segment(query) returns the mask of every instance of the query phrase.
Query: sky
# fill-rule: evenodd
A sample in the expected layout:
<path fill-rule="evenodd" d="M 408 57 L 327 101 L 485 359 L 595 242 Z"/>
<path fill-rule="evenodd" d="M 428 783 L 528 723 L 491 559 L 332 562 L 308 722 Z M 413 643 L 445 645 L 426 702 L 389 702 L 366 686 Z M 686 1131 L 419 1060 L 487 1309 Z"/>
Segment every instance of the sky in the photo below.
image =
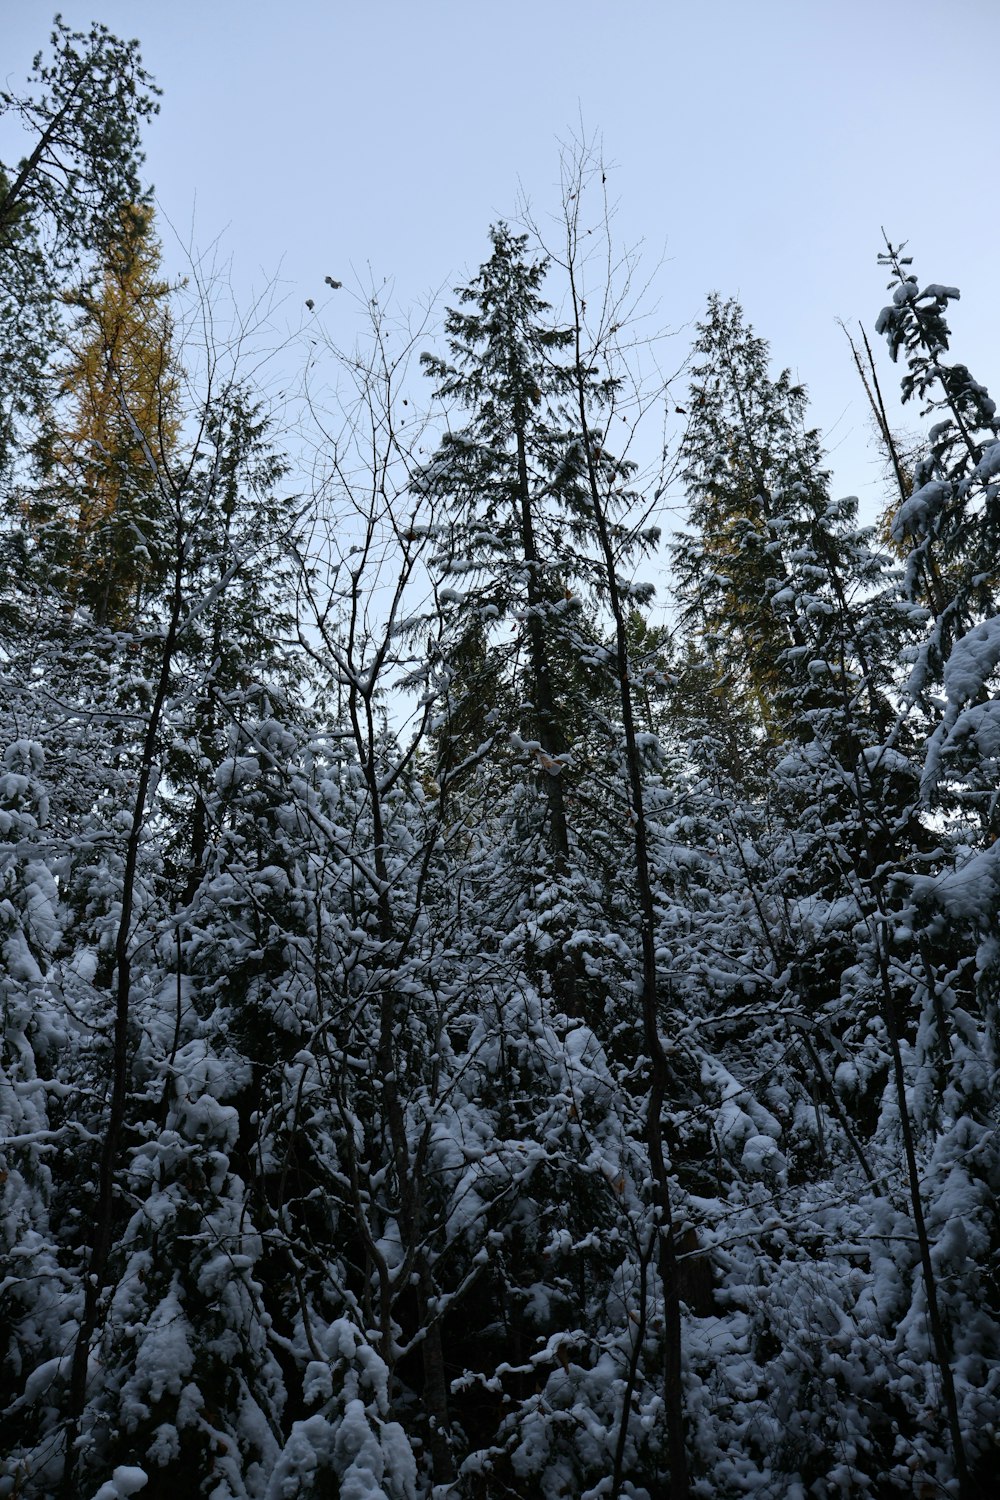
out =
<path fill-rule="evenodd" d="M 326 274 L 352 287 L 388 279 L 404 308 L 463 282 L 488 255 L 488 226 L 527 202 L 541 224 L 559 208 L 559 142 L 598 139 L 609 173 L 618 243 L 641 251 L 659 324 L 675 331 L 663 365 L 681 364 L 709 291 L 738 296 L 755 328 L 811 391 L 811 419 L 823 430 L 838 493 L 858 493 L 870 519 L 884 502 L 880 459 L 872 452 L 866 403 L 838 319 L 872 326 L 885 297 L 886 274 L 875 264 L 883 227 L 893 241 L 906 240 L 919 278 L 960 286 L 953 351 L 986 385 L 1000 386 L 1000 314 L 995 293 L 998 231 L 996 84 L 1000 7 L 996 0 L 599 0 L 281 0 L 61 0 L 64 19 L 83 28 L 92 18 L 142 42 L 144 60 L 164 91 L 160 116 L 147 130 L 146 147 L 168 265 L 182 271 L 185 247 L 216 250 L 243 305 L 268 286 L 279 293 L 274 328 L 292 332 L 309 320 L 304 298 L 313 298 L 325 337 L 349 344 L 357 333 L 357 300 L 327 291 Z M 31 0 L 1 0 L 3 86 L 17 89 L 48 34 L 51 6 Z M 899 382 L 885 356 L 880 371 L 887 392 Z"/>

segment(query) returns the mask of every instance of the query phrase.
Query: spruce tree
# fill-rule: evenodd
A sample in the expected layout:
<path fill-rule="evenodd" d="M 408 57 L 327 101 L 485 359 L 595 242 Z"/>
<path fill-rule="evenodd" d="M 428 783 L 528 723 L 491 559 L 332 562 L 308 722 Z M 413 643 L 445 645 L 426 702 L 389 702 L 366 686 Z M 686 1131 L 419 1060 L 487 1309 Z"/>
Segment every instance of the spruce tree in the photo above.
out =
<path fill-rule="evenodd" d="M 778 698 L 783 673 L 778 660 L 789 647 L 803 645 L 795 620 L 776 618 L 770 601 L 787 583 L 788 524 L 825 478 L 817 433 L 805 426 L 806 395 L 786 369 L 775 378 L 770 373 L 768 344 L 748 326 L 738 302 L 711 296 L 706 321 L 699 324 L 689 400 L 690 418 L 680 450 L 689 499 L 689 531 L 674 543 L 674 562 L 687 629 L 696 637 L 735 701 L 742 704 L 770 738 L 780 737 L 781 719 Z"/>
<path fill-rule="evenodd" d="M 570 848 L 562 773 L 568 744 L 567 710 L 553 667 L 553 625 L 573 576 L 563 547 L 553 548 L 553 527 L 569 519 L 557 481 L 564 434 L 556 422 L 555 403 L 566 387 L 557 354 L 568 345 L 568 333 L 551 325 L 541 292 L 547 263 L 528 258 L 528 236 L 514 236 L 504 224 L 490 230 L 494 252 L 470 285 L 459 289 L 460 308 L 449 310 L 444 324 L 451 358 L 423 357 L 442 399 L 454 399 L 468 414 L 465 427 L 447 433 L 423 483 L 436 495 L 447 496 L 450 518 L 442 525 L 439 561 L 447 574 L 470 586 L 457 626 L 459 637 L 513 626 L 524 633 L 528 665 L 522 687 L 522 738 L 534 758 L 547 809 L 547 838 L 555 860 L 565 865 Z"/>
<path fill-rule="evenodd" d="M 495 816 L 497 790 L 506 786 L 513 794 L 493 835 L 507 849 L 507 899 L 519 914 L 518 937 L 569 1010 L 583 1014 L 608 999 L 586 974 L 590 961 L 575 935 L 599 926 L 603 831 L 593 838 L 593 807 L 602 807 L 605 793 L 588 784 L 589 769 L 615 751 L 607 687 L 593 668 L 607 656 L 598 617 L 602 592 L 600 554 L 580 451 L 571 365 L 572 330 L 561 326 L 542 296 L 549 261 L 530 254 L 528 238 L 500 225 L 491 230 L 493 253 L 445 316 L 449 358 L 424 357 L 440 397 L 458 406 L 453 424 L 416 484 L 440 509 L 431 532 L 444 622 L 440 651 L 449 696 L 440 730 L 444 785 L 474 746 L 480 787 L 490 787 L 490 816 Z M 613 387 L 595 368 L 585 371 L 586 399 L 599 411 Z M 600 467 L 624 481 L 629 467 L 602 458 Z M 602 683 L 600 712 L 594 712 L 594 684 Z M 588 869 L 589 850 L 599 857 Z"/>

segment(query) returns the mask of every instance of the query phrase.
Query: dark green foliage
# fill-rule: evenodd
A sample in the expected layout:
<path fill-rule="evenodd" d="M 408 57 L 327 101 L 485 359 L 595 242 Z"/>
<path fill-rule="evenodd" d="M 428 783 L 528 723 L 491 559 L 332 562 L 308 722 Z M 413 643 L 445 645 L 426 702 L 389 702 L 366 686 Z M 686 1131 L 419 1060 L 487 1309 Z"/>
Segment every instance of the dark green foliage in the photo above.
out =
<path fill-rule="evenodd" d="M 156 87 L 142 65 L 138 41 L 123 42 L 98 22 L 86 32 L 74 31 L 57 15 L 50 39 L 51 54 L 37 53 L 26 93 L 0 92 L 0 112 L 16 115 L 28 138 L 28 152 L 16 166 L 4 165 L 5 180 L 0 205 L 0 232 L 28 219 L 44 235 L 51 265 L 61 272 L 78 266 L 82 256 L 100 251 L 117 229 L 117 210 L 149 196 L 139 176 L 143 157 L 140 146 L 142 125 L 157 112 Z"/>
<path fill-rule="evenodd" d="M 97 276 L 102 254 L 118 234 L 120 209 L 146 201 L 149 195 L 141 179 L 141 128 L 157 112 L 157 89 L 142 65 L 137 41 L 122 42 L 98 22 L 86 32 L 74 31 L 57 15 L 48 53 L 37 54 L 25 92 L 0 91 L 0 114 L 16 118 L 25 134 L 26 154 L 17 164 L 0 162 L 0 384 L 0 471 L 13 460 L 13 441 L 23 422 L 37 414 L 44 402 L 43 375 L 52 354 L 61 314 L 61 293 L 85 274 Z"/>

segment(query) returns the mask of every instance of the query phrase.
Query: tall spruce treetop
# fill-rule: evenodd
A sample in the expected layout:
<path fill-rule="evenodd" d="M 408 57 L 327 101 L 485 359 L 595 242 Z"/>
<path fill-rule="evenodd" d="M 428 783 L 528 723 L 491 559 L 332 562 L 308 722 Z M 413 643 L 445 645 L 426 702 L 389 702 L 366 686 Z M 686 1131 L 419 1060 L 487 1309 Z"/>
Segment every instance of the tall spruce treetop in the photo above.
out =
<path fill-rule="evenodd" d="M 795 629 L 776 621 L 769 600 L 787 581 L 785 526 L 793 510 L 826 481 L 818 433 L 805 425 L 806 392 L 785 369 L 774 379 L 769 370 L 769 345 L 748 326 L 739 303 L 712 295 L 707 320 L 698 326 L 690 401 L 691 416 L 682 448 L 691 530 L 675 545 L 675 560 L 687 621 L 724 674 L 729 674 L 765 726 L 774 729 L 772 705 L 781 679 L 780 656 L 797 642 Z"/>
<path fill-rule="evenodd" d="M 908 848 L 915 831 L 912 821 L 913 774 L 904 757 L 894 698 L 898 653 L 915 624 L 913 607 L 899 596 L 898 577 L 869 529 L 858 525 L 855 498 L 832 499 L 818 433 L 806 425 L 806 391 L 784 371 L 774 379 L 768 369 L 769 346 L 746 325 L 739 305 L 712 298 L 709 320 L 701 327 L 692 398 L 692 416 L 684 447 L 692 529 L 676 547 L 689 628 L 717 677 L 742 695 L 747 725 L 762 727 L 772 748 L 782 748 L 778 775 L 783 803 L 794 803 L 799 824 L 814 827 L 805 880 L 816 883 L 820 867 L 835 884 L 842 858 L 854 869 L 871 865 L 872 826 L 877 823 L 883 858 Z M 834 821 L 842 839 L 831 867 L 825 851 Z"/>
<path fill-rule="evenodd" d="M 558 404 L 570 391 L 571 372 L 560 356 L 572 343 L 572 331 L 554 325 L 541 292 L 548 262 L 528 256 L 528 237 L 515 235 L 502 223 L 491 230 L 492 255 L 469 285 L 459 289 L 460 307 L 448 310 L 445 325 L 450 359 L 424 356 L 425 369 L 438 383 L 438 395 L 455 400 L 466 415 L 465 424 L 446 434 L 421 483 L 450 508 L 440 530 L 437 562 L 446 575 L 473 585 L 466 593 L 444 595 L 454 606 L 455 637 L 469 656 L 469 646 L 514 625 L 525 634 L 527 665 L 522 691 L 523 741 L 533 755 L 547 805 L 549 844 L 557 861 L 567 858 L 568 836 L 561 776 L 565 769 L 569 734 L 566 672 L 557 671 L 556 658 L 578 604 L 571 589 L 583 576 L 580 555 L 588 524 L 573 435 Z"/>

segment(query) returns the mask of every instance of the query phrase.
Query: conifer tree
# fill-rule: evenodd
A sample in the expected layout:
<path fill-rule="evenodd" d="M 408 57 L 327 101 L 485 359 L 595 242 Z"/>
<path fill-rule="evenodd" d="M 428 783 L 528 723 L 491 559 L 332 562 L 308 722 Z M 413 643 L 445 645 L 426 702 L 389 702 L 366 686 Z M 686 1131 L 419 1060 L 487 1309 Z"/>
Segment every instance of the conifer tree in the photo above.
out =
<path fill-rule="evenodd" d="M 938 417 L 930 432 L 927 451 L 915 470 L 912 493 L 897 510 L 893 525 L 894 538 L 907 549 L 907 582 L 912 598 L 929 606 L 933 620 L 909 677 L 908 696 L 936 717 L 930 698 L 935 688 L 943 685 L 946 706 L 929 742 L 923 793 L 930 800 L 947 795 L 948 772 L 961 782 L 965 760 L 972 775 L 961 795 L 966 808 L 981 820 L 986 839 L 995 838 L 1000 826 L 988 768 L 984 785 L 969 749 L 985 747 L 989 736 L 978 737 L 993 716 L 990 700 L 1000 654 L 1000 632 L 995 624 L 1000 604 L 1000 575 L 996 564 L 1000 545 L 1000 428 L 995 402 L 963 364 L 946 362 L 951 335 L 944 315 L 959 290 L 934 283 L 922 288 L 901 249 L 890 246 L 880 260 L 892 270 L 893 303 L 882 311 L 876 327 L 886 336 L 894 360 L 904 353 L 908 368 L 902 382 L 903 399 L 924 401 L 923 413 Z"/>
<path fill-rule="evenodd" d="M 432 533 L 444 621 L 441 649 L 451 706 L 442 723 L 443 767 L 463 761 L 448 739 L 449 717 L 474 753 L 481 786 L 491 786 L 489 815 L 496 816 L 496 788 L 510 787 L 513 794 L 492 836 L 506 849 L 506 896 L 519 915 L 518 936 L 566 1009 L 580 1015 L 609 1003 L 576 932 L 600 928 L 606 880 L 614 887 L 616 859 L 607 846 L 606 789 L 588 783 L 589 769 L 617 753 L 612 692 L 595 667 L 607 656 L 599 616 L 604 589 L 602 556 L 583 470 L 570 362 L 573 331 L 560 326 L 542 295 L 549 260 L 530 256 L 527 235 L 514 236 L 503 224 L 490 231 L 494 252 L 445 317 L 450 358 L 424 357 L 442 398 L 456 402 L 460 414 L 417 484 L 442 507 Z M 586 401 L 595 414 L 603 409 L 614 386 L 595 366 L 584 371 Z M 629 464 L 599 457 L 602 476 L 616 494 L 630 471 Z M 608 524 L 624 559 L 637 544 L 618 530 L 616 500 Z M 476 736 L 471 736 L 467 712 L 478 695 L 482 704 Z M 462 673 L 472 662 L 490 700 Z M 595 713 L 596 684 L 602 701 Z"/>
<path fill-rule="evenodd" d="M 49 417 L 40 452 L 44 486 L 28 512 L 43 554 L 62 564 L 63 586 L 69 595 L 88 605 L 99 625 L 121 626 L 138 607 L 143 591 L 155 590 L 166 574 L 163 531 L 166 523 L 164 477 L 171 462 L 180 427 L 179 374 L 169 302 L 171 287 L 158 276 L 160 251 L 152 230 L 152 209 L 139 203 L 118 211 L 119 233 L 106 244 L 100 285 L 93 294 L 82 288 L 66 300 L 82 314 L 60 370 L 59 402 Z"/>
<path fill-rule="evenodd" d="M 803 644 L 794 621 L 776 619 L 769 600 L 786 584 L 787 524 L 804 499 L 825 481 L 817 433 L 805 425 L 806 394 L 785 369 L 774 379 L 769 372 L 769 346 L 746 323 L 740 304 L 712 295 L 706 321 L 699 325 L 689 403 L 691 414 L 680 452 L 689 498 L 690 531 L 675 542 L 674 559 L 686 621 L 732 692 L 770 737 L 781 734 L 777 700 L 782 674 L 778 659 L 788 647 Z"/>
<path fill-rule="evenodd" d="M 904 355 L 903 400 L 921 399 L 924 414 L 937 416 L 910 493 L 895 515 L 894 538 L 907 549 L 906 580 L 910 597 L 923 608 L 926 626 L 902 695 L 903 709 L 924 741 L 919 802 L 935 850 L 931 873 L 918 872 L 907 883 L 903 920 L 919 956 L 911 1005 L 917 1016 L 913 1053 L 921 1084 L 912 1090 L 912 1158 L 919 1152 L 925 1171 L 926 1223 L 918 1225 L 925 1282 L 940 1276 L 940 1294 L 928 1298 L 961 1494 L 972 1494 L 988 1460 L 966 1415 L 970 1394 L 962 1377 L 962 1357 L 971 1325 L 984 1361 L 996 1360 L 999 1308 L 979 1279 L 980 1257 L 955 1258 L 952 1225 L 960 1196 L 965 1230 L 982 1245 L 997 1238 L 996 1211 L 986 1209 L 997 1164 L 995 1138 L 988 1123 L 996 1110 L 997 876 L 996 719 L 1000 634 L 996 560 L 1000 521 L 1000 430 L 994 401 L 964 365 L 947 361 L 950 336 L 945 314 L 958 289 L 934 283 L 921 287 L 900 247 L 889 246 L 879 260 L 891 270 L 893 300 L 877 320 L 894 358 Z"/>
<path fill-rule="evenodd" d="M 35 415 L 42 403 L 43 371 L 55 345 L 58 316 L 58 301 L 47 292 L 45 281 L 47 266 L 37 231 L 23 206 L 12 208 L 5 221 L 0 222 L 0 418 L 0 478 L 4 476 L 15 455 L 18 437 L 24 421 Z M 4 169 L 0 164 L 0 196 L 5 193 L 9 185 Z M 9 378 L 16 367 L 17 380 Z"/>
<path fill-rule="evenodd" d="M 86 32 L 76 31 L 57 15 L 50 39 L 50 51 L 36 54 L 27 86 L 22 92 L 0 90 L 0 115 L 18 123 L 24 133 L 28 153 L 17 162 L 0 162 L 0 472 L 13 456 L 12 446 L 27 419 L 34 417 L 44 402 L 44 371 L 53 354 L 60 317 L 60 298 L 69 277 L 77 280 L 100 263 L 103 249 L 120 234 L 119 214 L 129 205 L 143 202 L 141 128 L 158 110 L 156 86 L 142 64 L 138 41 L 122 41 L 105 26 L 95 22 Z"/>
<path fill-rule="evenodd" d="M 498 640 L 499 631 L 524 632 L 526 667 L 519 686 L 521 723 L 503 726 L 518 733 L 534 763 L 546 806 L 547 839 L 555 861 L 565 867 L 570 845 L 563 777 L 570 759 L 572 710 L 555 662 L 558 637 L 581 569 L 566 543 L 579 540 L 582 522 L 577 498 L 566 483 L 564 464 L 568 433 L 556 408 L 568 389 L 568 375 L 558 358 L 572 336 L 551 322 L 541 291 L 546 272 L 546 260 L 528 258 L 528 235 L 514 236 L 504 224 L 491 229 L 493 254 L 470 284 L 459 290 L 460 308 L 448 310 L 445 321 L 450 360 L 425 355 L 424 362 L 441 398 L 454 399 L 467 416 L 465 425 L 447 433 L 422 482 L 430 492 L 448 499 L 451 516 L 441 533 L 437 559 L 444 572 L 468 588 L 454 601 L 458 639 L 487 635 L 494 653 L 516 654 Z"/>

